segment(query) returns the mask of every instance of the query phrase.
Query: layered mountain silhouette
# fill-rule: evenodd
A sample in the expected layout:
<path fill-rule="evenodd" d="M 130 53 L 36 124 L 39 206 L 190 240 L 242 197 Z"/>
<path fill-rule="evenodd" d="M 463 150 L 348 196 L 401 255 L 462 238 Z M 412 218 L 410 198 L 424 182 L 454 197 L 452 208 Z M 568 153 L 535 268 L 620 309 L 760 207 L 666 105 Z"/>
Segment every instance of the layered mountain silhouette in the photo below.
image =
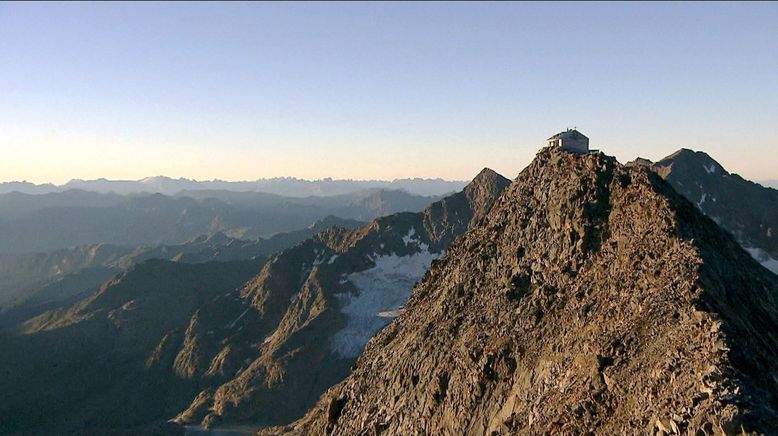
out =
<path fill-rule="evenodd" d="M 157 195 L 122 195 L 70 190 L 65 192 L 36 195 L 16 193 L 0 194 L 0 254 L 13 254 L 51 251 L 98 243 L 129 246 L 171 244 L 180 244 L 204 234 L 209 235 L 222 232 L 233 238 L 247 239 L 266 238 L 278 233 L 300 230 L 317 220 L 333 215 L 346 219 L 369 221 L 385 214 L 406 211 L 419 211 L 440 198 L 414 195 L 404 191 L 366 190 L 340 196 L 294 198 L 258 192 L 202 191 L 188 191 L 176 196 Z"/>
<path fill-rule="evenodd" d="M 8 431 L 49 433 L 93 431 L 142 433 L 173 430 L 161 425 L 178 414 L 178 422 L 211 425 L 234 422 L 288 422 L 298 417 L 329 387 L 343 379 L 367 340 L 397 315 L 416 281 L 451 242 L 485 214 L 509 181 L 486 169 L 464 191 L 442 199 L 418 213 L 402 212 L 350 230 L 354 222 L 330 217 L 298 233 L 279 235 L 258 245 L 219 234 L 198 238 L 183 245 L 149 247 L 126 253 L 106 251 L 110 246 L 85 247 L 67 255 L 47 257 L 37 265 L 46 270 L 93 263 L 130 269 L 102 285 L 96 292 L 85 291 L 22 323 L 14 330 L 0 333 L 0 344 L 11 356 L 0 365 L 0 373 L 11 374 L 0 385 L 10 396 L 0 407 L 0 420 Z M 272 249 L 300 242 L 265 263 L 261 255 L 245 261 L 232 260 L 263 249 L 275 239 Z M 278 394 L 271 410 L 254 410 Z M 249 244 L 236 251 L 231 251 L 232 244 Z M 145 260 L 157 256 L 172 260 Z"/>
<path fill-rule="evenodd" d="M 552 148 L 544 148 L 478 223 L 449 247 L 416 287 L 400 316 L 371 339 L 346 380 L 329 390 L 304 417 L 291 425 L 264 430 L 262 434 L 776 434 L 778 423 L 778 277 L 759 265 L 734 239 L 651 170 L 640 166 L 625 167 L 602 153 L 576 155 Z M 303 326 L 315 310 L 319 285 L 309 280 L 309 309 L 291 321 Z M 294 346 L 276 354 L 294 359 Z M 234 400 L 236 389 L 229 389 L 221 395 Z M 272 349 L 277 336 L 271 335 L 268 341 Z M 263 386 L 255 380 L 242 386 Z M 255 412 L 266 405 L 256 402 Z"/>
<path fill-rule="evenodd" d="M 416 195 L 429 196 L 441 195 L 460 190 L 468 182 L 418 178 L 396 179 L 391 181 L 373 180 L 348 180 L 327 178 L 318 180 L 307 180 L 290 177 L 285 177 L 233 182 L 220 180 L 200 181 L 182 178 L 175 179 L 163 176 L 158 176 L 135 180 L 110 180 L 104 179 L 88 180 L 74 179 L 62 185 L 47 184 L 36 184 L 28 182 L 0 182 L 0 193 L 17 192 L 32 194 L 40 194 L 60 192 L 70 190 L 79 190 L 103 193 L 129 194 L 156 193 L 167 195 L 176 195 L 182 191 L 221 190 L 240 192 L 261 192 L 291 197 L 328 196 L 352 194 L 368 189 L 403 190 Z"/>

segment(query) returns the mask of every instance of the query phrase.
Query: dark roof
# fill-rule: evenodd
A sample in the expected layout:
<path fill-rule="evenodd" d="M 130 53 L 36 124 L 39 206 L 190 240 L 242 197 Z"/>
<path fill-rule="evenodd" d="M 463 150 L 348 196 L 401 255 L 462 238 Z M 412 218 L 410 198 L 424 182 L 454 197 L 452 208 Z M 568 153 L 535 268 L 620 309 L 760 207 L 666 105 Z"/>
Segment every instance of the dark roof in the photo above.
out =
<path fill-rule="evenodd" d="M 547 139 L 548 140 L 570 137 L 571 137 L 578 140 L 579 136 L 587 139 L 589 138 L 587 137 L 575 129 L 568 129 L 568 130 L 558 133 Z"/>

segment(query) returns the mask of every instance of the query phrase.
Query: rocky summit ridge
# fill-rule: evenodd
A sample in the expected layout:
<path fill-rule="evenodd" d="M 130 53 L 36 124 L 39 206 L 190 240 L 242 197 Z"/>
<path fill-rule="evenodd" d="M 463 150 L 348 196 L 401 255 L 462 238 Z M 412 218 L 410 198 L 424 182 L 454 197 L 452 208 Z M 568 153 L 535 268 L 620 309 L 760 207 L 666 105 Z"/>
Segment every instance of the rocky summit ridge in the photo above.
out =
<path fill-rule="evenodd" d="M 263 430 L 262 434 L 412 435 L 420 434 L 777 434 L 778 422 L 778 277 L 761 267 L 735 241 L 655 173 L 643 166 L 624 166 L 602 153 L 576 155 L 545 147 L 468 234 L 454 242 L 416 286 L 401 315 L 369 341 L 351 374 L 341 383 L 328 390 L 305 416 L 291 425 Z"/>

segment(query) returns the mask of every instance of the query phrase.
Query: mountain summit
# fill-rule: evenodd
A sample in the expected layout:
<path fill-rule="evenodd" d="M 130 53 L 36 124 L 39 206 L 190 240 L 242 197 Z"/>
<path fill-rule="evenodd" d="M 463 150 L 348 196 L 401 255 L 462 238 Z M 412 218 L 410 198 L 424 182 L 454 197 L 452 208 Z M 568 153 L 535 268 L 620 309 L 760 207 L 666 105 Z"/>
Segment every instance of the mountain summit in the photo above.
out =
<path fill-rule="evenodd" d="M 547 147 L 516 179 L 483 219 L 450 247 L 416 287 L 403 313 L 369 342 L 346 381 L 330 389 L 302 419 L 287 427 L 264 430 L 266 434 L 582 434 L 685 434 L 776 433 L 778 421 L 778 278 L 757 264 L 728 233 L 723 231 L 653 172 L 642 166 L 626 167 L 602 153 L 578 155 Z"/>

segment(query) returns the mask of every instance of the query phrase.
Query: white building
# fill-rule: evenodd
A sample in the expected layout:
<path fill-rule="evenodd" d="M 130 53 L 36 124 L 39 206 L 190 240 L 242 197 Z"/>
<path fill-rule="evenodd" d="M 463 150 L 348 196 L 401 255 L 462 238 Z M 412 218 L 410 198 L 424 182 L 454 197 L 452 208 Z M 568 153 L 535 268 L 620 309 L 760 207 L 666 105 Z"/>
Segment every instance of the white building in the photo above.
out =
<path fill-rule="evenodd" d="M 547 146 L 557 146 L 567 151 L 578 153 L 589 153 L 589 138 L 584 135 L 575 129 L 569 129 L 559 133 L 547 139 Z"/>

